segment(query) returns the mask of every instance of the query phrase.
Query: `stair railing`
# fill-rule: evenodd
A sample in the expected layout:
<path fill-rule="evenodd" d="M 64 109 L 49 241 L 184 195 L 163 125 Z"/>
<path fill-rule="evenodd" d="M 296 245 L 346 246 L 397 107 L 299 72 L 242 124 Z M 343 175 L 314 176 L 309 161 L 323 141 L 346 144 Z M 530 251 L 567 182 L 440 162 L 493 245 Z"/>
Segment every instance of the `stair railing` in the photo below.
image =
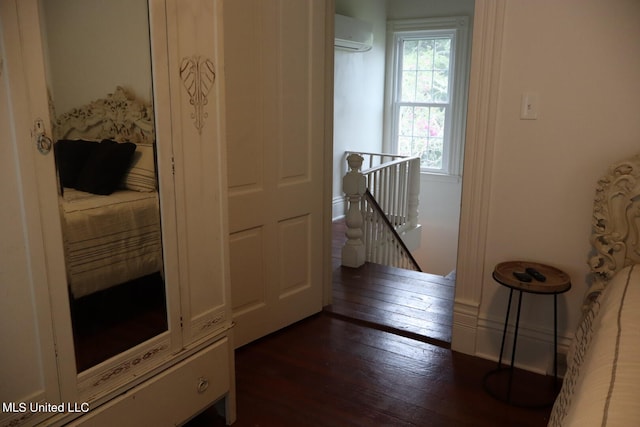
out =
<path fill-rule="evenodd" d="M 348 152 L 347 161 L 349 169 L 343 180 L 343 190 L 347 196 L 346 231 L 347 240 L 342 255 L 343 266 L 358 267 L 366 261 L 388 263 L 397 258 L 403 249 L 410 254 L 400 236 L 404 231 L 417 227 L 420 168 L 420 161 L 418 156 L 409 157 L 390 154 Z M 380 215 L 386 219 L 376 218 L 376 209 L 364 196 L 367 189 L 378 208 Z M 401 243 L 392 244 L 388 241 L 394 233 Z M 363 155 L 368 156 L 369 169 L 361 170 L 365 159 Z M 393 230 L 384 234 L 380 231 L 381 224 Z"/>
<path fill-rule="evenodd" d="M 364 213 L 364 230 L 363 230 L 365 249 L 365 258 L 367 261 L 394 267 L 417 271 L 422 271 L 420 267 L 394 226 L 374 197 L 371 192 L 367 188 L 363 197 Z"/>

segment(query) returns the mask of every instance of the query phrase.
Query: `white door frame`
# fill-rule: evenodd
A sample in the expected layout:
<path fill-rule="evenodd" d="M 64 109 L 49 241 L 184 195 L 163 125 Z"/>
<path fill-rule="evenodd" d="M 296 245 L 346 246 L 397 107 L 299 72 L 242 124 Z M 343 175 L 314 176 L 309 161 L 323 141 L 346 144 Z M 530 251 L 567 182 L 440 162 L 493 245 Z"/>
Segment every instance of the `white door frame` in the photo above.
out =
<path fill-rule="evenodd" d="M 487 232 L 493 146 L 496 124 L 498 89 L 500 77 L 500 65 L 506 0 L 476 0 L 473 23 L 472 52 L 464 159 L 464 167 L 457 262 L 457 271 L 452 334 L 452 349 L 467 354 L 476 354 L 476 336 L 484 273 L 486 236 Z M 332 291 L 331 240 L 333 153 L 333 41 L 328 39 L 326 57 L 325 100 L 326 104 L 325 125 L 325 157 L 324 210 L 326 217 L 324 223 L 324 290 L 323 305 L 330 304 Z M 331 17 L 335 12 L 334 0 L 327 0 L 327 14 Z M 333 35 L 333 19 L 327 19 L 327 35 Z"/>
<path fill-rule="evenodd" d="M 476 0 L 475 5 L 466 136 L 465 146 L 461 212 L 452 336 L 452 349 L 467 354 L 475 354 L 479 310 L 482 296 L 482 284 L 484 280 L 485 248 L 491 187 L 491 174 L 496 124 L 502 41 L 506 0 Z"/>

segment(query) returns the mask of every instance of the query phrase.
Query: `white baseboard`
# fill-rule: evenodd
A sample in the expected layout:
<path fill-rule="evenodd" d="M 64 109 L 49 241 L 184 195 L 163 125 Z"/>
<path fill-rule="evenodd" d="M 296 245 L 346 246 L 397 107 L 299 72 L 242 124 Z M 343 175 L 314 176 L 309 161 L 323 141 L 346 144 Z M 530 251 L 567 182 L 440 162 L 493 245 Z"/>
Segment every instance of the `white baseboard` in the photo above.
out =
<path fill-rule="evenodd" d="M 452 334 L 452 350 L 466 354 L 472 355 L 476 355 L 476 343 L 477 329 L 478 305 L 474 303 L 468 303 L 458 300 L 454 302 Z"/>
<path fill-rule="evenodd" d="M 500 356 L 500 350 L 504 326 L 504 319 L 492 319 L 480 317 L 478 311 L 479 307 L 473 304 L 456 301 L 454 305 L 452 350 L 472 355 L 497 362 Z M 518 368 L 545 375 L 553 375 L 554 362 L 553 341 L 553 329 L 552 325 L 542 327 L 527 324 L 520 321 L 514 364 Z M 558 336 L 558 376 L 564 375 L 565 359 L 572 337 L 568 336 Z M 512 318 L 507 331 L 502 362 L 509 364 L 511 360 L 514 326 Z"/>
<path fill-rule="evenodd" d="M 536 373 L 546 375 L 553 375 L 554 347 L 553 327 L 548 328 L 523 324 L 521 319 L 517 340 L 516 354 L 514 360 L 514 366 Z M 498 362 L 504 327 L 504 319 L 485 319 L 479 318 L 478 323 L 476 341 L 476 356 Z M 514 324 L 510 323 L 505 341 L 503 358 L 502 362 L 510 363 L 513 345 Z M 557 352 L 561 355 L 566 355 L 572 337 L 558 336 Z M 560 368 L 563 363 L 558 363 Z M 562 362 L 562 356 L 558 359 Z"/>
<path fill-rule="evenodd" d="M 344 218 L 346 213 L 346 200 L 344 196 L 340 196 L 338 197 L 334 197 L 332 201 L 332 219 L 333 221 Z"/>

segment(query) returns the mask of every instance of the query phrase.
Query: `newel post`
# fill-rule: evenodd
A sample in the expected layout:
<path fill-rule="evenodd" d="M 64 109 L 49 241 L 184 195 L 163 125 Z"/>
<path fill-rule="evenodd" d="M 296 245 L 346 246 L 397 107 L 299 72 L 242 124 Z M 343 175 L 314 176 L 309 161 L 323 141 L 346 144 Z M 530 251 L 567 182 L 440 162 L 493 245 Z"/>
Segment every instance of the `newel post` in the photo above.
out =
<path fill-rule="evenodd" d="M 407 221 L 410 227 L 413 228 L 417 227 L 418 223 L 418 211 L 420 187 L 420 158 L 414 158 L 410 160 L 409 166 L 408 187 L 408 216 Z"/>
<path fill-rule="evenodd" d="M 363 218 L 360 209 L 361 200 L 366 188 L 366 178 L 360 171 L 364 158 L 356 154 L 350 154 L 347 159 L 349 170 L 343 179 L 343 190 L 347 197 L 348 208 L 346 215 L 346 226 L 347 228 L 345 233 L 347 240 L 342 250 L 342 265 L 349 267 L 358 267 L 364 264 L 365 260 L 365 246 L 362 239 L 363 233 Z"/>

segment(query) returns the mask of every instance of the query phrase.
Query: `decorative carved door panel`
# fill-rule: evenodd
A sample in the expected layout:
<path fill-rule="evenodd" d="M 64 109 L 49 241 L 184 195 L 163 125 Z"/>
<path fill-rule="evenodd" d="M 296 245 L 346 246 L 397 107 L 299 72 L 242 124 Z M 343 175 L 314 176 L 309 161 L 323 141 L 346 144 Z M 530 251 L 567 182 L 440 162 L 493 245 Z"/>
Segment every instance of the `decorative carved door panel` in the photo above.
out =
<path fill-rule="evenodd" d="M 228 242 L 226 202 L 226 159 L 224 142 L 224 70 L 222 51 L 219 46 L 222 42 L 222 1 L 172 0 L 167 2 L 168 61 L 171 65 L 168 77 L 172 93 L 170 101 L 171 119 L 168 124 L 174 141 L 173 160 L 176 210 L 181 213 L 177 219 L 178 248 L 180 271 L 183 341 L 186 346 L 214 331 L 226 327 L 230 316 L 228 308 Z"/>

